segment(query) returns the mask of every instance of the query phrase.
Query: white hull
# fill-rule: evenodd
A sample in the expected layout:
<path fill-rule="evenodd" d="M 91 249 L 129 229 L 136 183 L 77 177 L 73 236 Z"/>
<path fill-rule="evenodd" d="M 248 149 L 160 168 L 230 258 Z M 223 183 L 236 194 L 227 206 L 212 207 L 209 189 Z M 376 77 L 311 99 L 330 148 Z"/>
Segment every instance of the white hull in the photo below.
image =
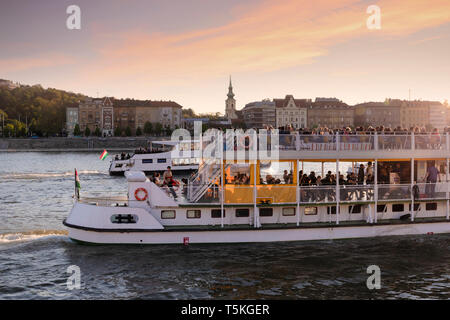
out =
<path fill-rule="evenodd" d="M 242 243 L 321 240 L 364 238 L 387 236 L 418 235 L 450 233 L 450 224 L 447 201 L 435 202 L 428 206 L 424 203 L 420 204 L 418 210 L 414 212 L 408 211 L 408 203 L 402 204 L 403 211 L 395 212 L 393 204 L 385 205 L 382 212 L 375 212 L 375 204 L 360 205 L 359 211 L 355 212 L 352 204 L 340 204 L 339 223 L 337 214 L 327 214 L 331 211 L 329 206 L 314 207 L 314 202 L 309 205 L 316 209 L 313 215 L 305 210 L 312 207 L 299 207 L 295 215 L 282 215 L 286 208 L 295 209 L 292 204 L 273 208 L 270 216 L 259 216 L 259 209 L 230 206 L 224 207 L 223 216 L 213 215 L 213 210 L 221 211 L 219 206 L 202 206 L 190 205 L 181 207 L 160 188 L 147 180 L 143 174 L 128 174 L 129 188 L 128 194 L 132 197 L 140 187 L 140 197 L 144 196 L 143 187 L 148 197 L 145 202 L 127 199 L 87 199 L 75 202 L 70 214 L 64 223 L 69 230 L 69 237 L 76 241 L 99 244 L 178 244 L 186 242 L 193 243 Z M 255 227 L 257 221 L 261 228 Z"/>
<path fill-rule="evenodd" d="M 238 230 L 192 231 L 187 230 L 179 231 L 143 231 L 121 232 L 93 231 L 74 228 L 69 227 L 69 237 L 74 240 L 83 242 L 99 244 L 183 244 L 187 239 L 189 243 L 246 243 L 269 242 L 302 241 L 343 239 L 409 235 L 424 235 L 450 233 L 450 222 L 432 222 L 430 223 L 410 223 L 390 225 L 341 226 L 298 228 Z"/>
<path fill-rule="evenodd" d="M 170 151 L 166 151 L 147 153 L 134 153 L 130 159 L 112 159 L 109 170 L 110 175 L 122 175 L 127 171 L 142 171 L 146 173 L 161 172 L 166 170 L 167 166 L 171 166 L 173 172 L 189 172 L 198 170 L 200 153 L 199 150 L 180 151 L 179 149 L 180 145 L 175 142 L 168 141 L 156 143 L 159 144 L 165 144 L 174 148 Z"/>

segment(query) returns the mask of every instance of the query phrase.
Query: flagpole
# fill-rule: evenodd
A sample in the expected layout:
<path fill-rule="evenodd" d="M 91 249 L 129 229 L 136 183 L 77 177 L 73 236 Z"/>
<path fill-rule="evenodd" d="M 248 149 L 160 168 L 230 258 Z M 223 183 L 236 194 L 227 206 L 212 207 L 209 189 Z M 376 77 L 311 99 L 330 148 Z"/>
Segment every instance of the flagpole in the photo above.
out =
<path fill-rule="evenodd" d="M 77 193 L 76 178 L 76 167 L 74 170 L 74 197 L 77 198 Z"/>

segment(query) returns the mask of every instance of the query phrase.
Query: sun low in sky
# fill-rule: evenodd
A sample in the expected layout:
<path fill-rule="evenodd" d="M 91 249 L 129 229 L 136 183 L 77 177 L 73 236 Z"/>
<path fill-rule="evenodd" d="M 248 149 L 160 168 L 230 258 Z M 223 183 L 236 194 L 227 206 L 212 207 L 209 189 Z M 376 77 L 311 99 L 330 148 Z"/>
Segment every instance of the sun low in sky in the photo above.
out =
<path fill-rule="evenodd" d="M 282 98 L 288 93 L 298 98 L 335 97 L 352 104 L 368 101 L 384 101 L 385 97 L 407 99 L 411 89 L 411 99 L 444 101 L 450 97 L 450 0 L 386 0 L 376 1 L 354 0 L 272 0 L 170 0 L 166 1 L 132 0 L 88 0 L 50 1 L 17 0 L 0 2 L 0 77 L 26 84 L 37 84 L 97 96 L 175 101 L 198 112 L 224 112 L 229 75 L 232 76 L 238 109 L 250 102 L 270 98 Z M 79 7 L 79 28 L 68 28 L 68 20 L 73 18 L 69 6 Z M 379 10 L 379 28 L 369 27 L 375 12 L 367 9 L 376 6 Z"/>

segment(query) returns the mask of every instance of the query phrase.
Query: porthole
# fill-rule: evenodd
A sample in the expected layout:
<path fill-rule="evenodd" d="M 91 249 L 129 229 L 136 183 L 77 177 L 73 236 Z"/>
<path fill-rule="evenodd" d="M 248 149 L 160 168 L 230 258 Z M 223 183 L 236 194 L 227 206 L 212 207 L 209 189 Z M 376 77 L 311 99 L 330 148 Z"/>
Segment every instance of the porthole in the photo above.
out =
<path fill-rule="evenodd" d="M 138 219 L 138 217 L 137 215 L 127 214 L 113 214 L 110 219 L 112 223 L 116 223 L 120 224 L 127 223 L 125 224 L 133 223 L 137 223 Z"/>

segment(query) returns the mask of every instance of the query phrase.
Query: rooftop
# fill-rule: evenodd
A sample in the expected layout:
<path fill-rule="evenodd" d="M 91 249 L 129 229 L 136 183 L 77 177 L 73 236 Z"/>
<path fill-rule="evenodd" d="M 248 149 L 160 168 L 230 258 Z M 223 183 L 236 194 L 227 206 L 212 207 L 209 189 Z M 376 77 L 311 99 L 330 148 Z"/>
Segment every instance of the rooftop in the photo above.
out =
<path fill-rule="evenodd" d="M 274 102 L 276 107 L 278 108 L 282 108 L 286 107 L 291 99 L 293 99 L 294 102 L 297 107 L 305 107 L 309 106 L 312 102 L 312 100 L 310 99 L 294 99 L 293 95 L 285 95 L 287 96 L 283 99 L 273 99 L 273 103 Z"/>
<path fill-rule="evenodd" d="M 113 104 L 114 106 L 123 107 L 163 107 L 182 108 L 182 106 L 177 103 L 173 101 L 153 100 L 146 100 L 124 99 L 114 99 Z"/>

